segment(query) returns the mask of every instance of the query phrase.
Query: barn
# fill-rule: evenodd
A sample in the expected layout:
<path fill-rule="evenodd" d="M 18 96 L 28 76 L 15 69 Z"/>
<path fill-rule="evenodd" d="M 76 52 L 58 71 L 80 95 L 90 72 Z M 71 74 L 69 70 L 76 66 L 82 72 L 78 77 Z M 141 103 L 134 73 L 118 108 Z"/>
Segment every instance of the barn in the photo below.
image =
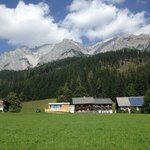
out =
<path fill-rule="evenodd" d="M 120 110 L 126 111 L 127 110 L 130 114 L 130 110 L 133 108 L 137 108 L 136 109 L 138 112 L 142 106 L 143 108 L 144 102 L 144 97 L 119 97 L 115 98 L 117 99 L 117 105 Z"/>
<path fill-rule="evenodd" d="M 101 98 L 85 97 L 74 97 L 72 103 L 73 101 L 73 105 L 75 105 L 75 108 L 76 112 L 91 112 L 106 113 L 112 113 L 113 111 L 112 112 L 112 107 L 113 101 L 109 98 Z"/>

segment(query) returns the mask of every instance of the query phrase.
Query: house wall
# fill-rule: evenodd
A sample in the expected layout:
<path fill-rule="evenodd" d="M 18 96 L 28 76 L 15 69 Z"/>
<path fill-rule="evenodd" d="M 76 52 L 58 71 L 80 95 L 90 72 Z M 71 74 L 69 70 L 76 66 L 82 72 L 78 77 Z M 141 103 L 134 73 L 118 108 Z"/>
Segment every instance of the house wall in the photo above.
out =
<path fill-rule="evenodd" d="M 3 111 L 3 102 L 0 98 L 0 111 L 4 112 Z"/>
<path fill-rule="evenodd" d="M 45 109 L 45 112 L 69 112 L 70 110 L 70 105 L 68 104 L 62 104 L 59 110 L 55 109 L 57 110 L 53 109 L 51 109 L 49 104 L 48 109 Z"/>
<path fill-rule="evenodd" d="M 0 105 L 0 111 L 4 112 L 3 111 L 3 106 Z"/>

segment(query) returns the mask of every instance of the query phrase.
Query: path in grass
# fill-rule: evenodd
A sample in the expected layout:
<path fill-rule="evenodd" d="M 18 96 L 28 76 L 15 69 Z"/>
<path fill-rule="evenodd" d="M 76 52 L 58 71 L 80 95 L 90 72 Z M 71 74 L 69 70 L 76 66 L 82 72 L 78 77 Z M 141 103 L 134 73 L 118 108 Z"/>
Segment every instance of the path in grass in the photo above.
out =
<path fill-rule="evenodd" d="M 130 115 L 126 114 L 104 115 L 90 113 L 80 114 L 57 114 L 37 113 L 31 112 L 27 113 L 23 112 L 21 113 L 0 113 L 0 150 L 49 150 L 47 149 L 56 150 L 122 150 L 126 149 L 129 150 L 146 150 L 150 149 L 150 115 Z"/>

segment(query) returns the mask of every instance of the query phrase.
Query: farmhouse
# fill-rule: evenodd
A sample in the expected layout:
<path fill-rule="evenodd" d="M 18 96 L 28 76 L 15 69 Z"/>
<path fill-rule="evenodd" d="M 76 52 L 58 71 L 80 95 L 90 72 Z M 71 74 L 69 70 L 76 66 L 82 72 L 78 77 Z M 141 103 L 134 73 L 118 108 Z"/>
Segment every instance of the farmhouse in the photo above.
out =
<path fill-rule="evenodd" d="M 113 103 L 111 99 L 109 98 L 98 98 L 94 99 L 93 97 L 76 97 L 74 98 L 73 99 L 73 103 L 75 106 L 75 110 L 78 112 L 88 112 L 92 111 L 95 112 L 95 111 L 99 113 L 110 113 L 114 112 L 112 110 L 112 105 Z"/>
<path fill-rule="evenodd" d="M 136 108 L 136 109 L 138 112 L 140 107 L 141 108 L 143 106 L 144 102 L 144 97 L 119 97 L 115 98 L 117 99 L 117 105 L 120 110 L 126 111 L 126 110 L 130 113 L 131 108 Z"/>
<path fill-rule="evenodd" d="M 48 108 L 44 110 L 46 111 L 44 112 L 70 112 L 70 103 L 66 102 L 68 103 L 48 103 Z"/>
<path fill-rule="evenodd" d="M 0 111 L 4 112 L 3 111 L 3 100 L 0 100 Z"/>

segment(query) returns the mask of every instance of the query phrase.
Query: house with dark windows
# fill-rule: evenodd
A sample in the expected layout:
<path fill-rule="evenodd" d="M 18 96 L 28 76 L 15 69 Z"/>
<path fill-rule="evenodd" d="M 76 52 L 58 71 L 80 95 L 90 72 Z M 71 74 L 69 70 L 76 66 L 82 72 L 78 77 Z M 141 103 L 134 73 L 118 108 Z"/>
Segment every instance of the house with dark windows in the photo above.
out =
<path fill-rule="evenodd" d="M 74 106 L 70 105 L 70 103 L 68 102 L 62 102 L 60 103 L 48 103 L 48 108 L 45 109 L 45 112 L 69 112 L 74 113 Z"/>
<path fill-rule="evenodd" d="M 113 101 L 109 98 L 101 98 L 85 97 L 74 97 L 72 102 L 73 104 L 74 106 L 75 104 L 75 111 L 78 112 L 91 112 L 106 113 L 113 113 L 112 107 Z"/>
<path fill-rule="evenodd" d="M 135 108 L 138 112 L 142 106 L 143 108 L 144 102 L 144 97 L 118 97 L 116 98 L 117 100 L 117 105 L 118 109 L 122 110 L 123 111 L 128 111 L 130 114 L 130 110 L 133 108 Z"/>

